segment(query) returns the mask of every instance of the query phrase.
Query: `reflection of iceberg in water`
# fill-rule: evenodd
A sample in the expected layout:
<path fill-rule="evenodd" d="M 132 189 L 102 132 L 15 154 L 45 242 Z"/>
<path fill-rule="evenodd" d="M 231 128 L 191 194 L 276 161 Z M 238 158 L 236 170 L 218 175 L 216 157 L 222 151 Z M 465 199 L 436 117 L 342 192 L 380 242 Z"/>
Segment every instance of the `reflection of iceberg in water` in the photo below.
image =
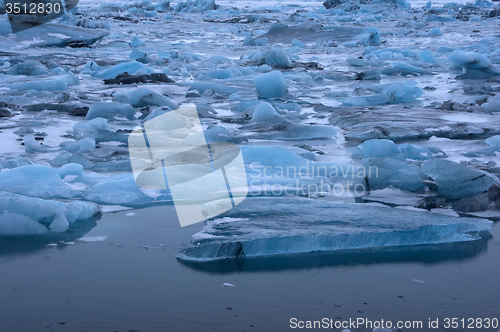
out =
<path fill-rule="evenodd" d="M 258 198 L 248 198 L 239 206 L 223 214 L 224 218 L 209 220 L 203 230 L 193 236 L 193 247 L 181 250 L 178 255 L 179 260 L 194 261 L 206 261 L 242 257 L 253 257 L 310 252 L 419 245 L 471 241 L 481 239 L 479 233 L 491 229 L 492 221 L 475 218 L 461 218 L 435 214 L 426 211 L 421 212 L 364 204 L 337 204 L 326 201 L 301 198 Z"/>
<path fill-rule="evenodd" d="M 96 225 L 97 221 L 101 218 L 102 214 L 97 214 L 90 218 L 83 220 L 78 220 L 70 224 L 69 228 L 65 232 L 57 233 L 50 233 L 29 235 L 7 236 L 0 236 L 0 257 L 2 256 L 25 255 L 35 253 L 48 248 L 48 244 L 57 244 L 59 248 L 66 246 L 68 242 L 72 242 L 82 237 L 93 229 Z"/>
<path fill-rule="evenodd" d="M 180 260 L 183 264 L 199 271 L 216 274 L 223 274 L 239 272 L 259 272 L 293 270 L 309 269 L 334 267 L 361 266 L 385 264 L 406 264 L 417 263 L 429 265 L 450 262 L 460 262 L 472 259 L 487 252 L 488 242 L 492 237 L 490 233 L 486 232 L 481 234 L 481 240 L 455 243 L 431 244 L 427 245 L 375 248 L 321 252 L 320 251 L 300 254 L 278 255 L 262 257 L 230 259 L 199 262 L 195 261 L 186 261 Z"/>

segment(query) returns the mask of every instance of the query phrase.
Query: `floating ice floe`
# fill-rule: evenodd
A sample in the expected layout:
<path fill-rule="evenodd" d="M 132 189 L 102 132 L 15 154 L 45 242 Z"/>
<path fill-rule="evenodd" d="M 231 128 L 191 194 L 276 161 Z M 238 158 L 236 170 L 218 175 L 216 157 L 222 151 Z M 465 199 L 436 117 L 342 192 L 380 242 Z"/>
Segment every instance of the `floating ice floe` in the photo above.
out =
<path fill-rule="evenodd" d="M 325 201 L 300 198 L 285 198 L 248 198 L 235 208 L 225 213 L 222 217 L 241 218 L 235 221 L 227 222 L 223 219 L 208 220 L 204 228 L 194 236 L 193 247 L 181 250 L 177 256 L 179 260 L 206 261 L 233 258 L 239 258 L 322 251 L 428 244 L 468 241 L 480 239 L 479 232 L 486 231 L 492 227 L 492 222 L 484 219 L 461 218 L 427 212 L 418 212 L 360 204 L 338 204 Z"/>

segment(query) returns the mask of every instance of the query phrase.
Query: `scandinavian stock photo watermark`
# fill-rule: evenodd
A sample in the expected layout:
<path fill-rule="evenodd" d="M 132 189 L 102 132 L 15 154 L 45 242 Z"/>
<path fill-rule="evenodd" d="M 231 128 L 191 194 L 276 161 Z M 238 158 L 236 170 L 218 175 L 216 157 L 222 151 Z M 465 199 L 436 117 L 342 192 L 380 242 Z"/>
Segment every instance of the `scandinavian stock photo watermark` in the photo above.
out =
<path fill-rule="evenodd" d="M 357 197 L 365 195 L 369 190 L 369 179 L 378 178 L 379 174 L 379 170 L 377 166 L 351 165 L 323 165 L 307 160 L 305 165 L 298 166 L 294 165 L 286 166 L 265 166 L 258 162 L 254 162 L 249 165 L 250 173 L 249 191 L 256 195 L 299 195 L 308 197 L 321 196 L 325 195 L 343 197 Z"/>

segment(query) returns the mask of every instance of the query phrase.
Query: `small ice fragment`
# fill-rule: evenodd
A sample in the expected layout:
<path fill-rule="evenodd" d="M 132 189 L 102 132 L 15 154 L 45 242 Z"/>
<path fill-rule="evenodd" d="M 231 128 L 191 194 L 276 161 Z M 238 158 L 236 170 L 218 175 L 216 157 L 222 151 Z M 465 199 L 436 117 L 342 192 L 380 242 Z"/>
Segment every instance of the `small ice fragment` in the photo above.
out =
<path fill-rule="evenodd" d="M 126 214 L 125 217 L 130 217 L 138 215 L 137 214 L 133 212 L 130 212 Z"/>
<path fill-rule="evenodd" d="M 412 281 L 422 284 L 426 283 L 425 282 L 424 280 L 417 279 L 413 279 Z"/>
<path fill-rule="evenodd" d="M 223 287 L 235 287 L 235 285 L 229 283 L 225 283 L 224 282 Z"/>
<path fill-rule="evenodd" d="M 111 213 L 127 210 L 133 209 L 131 207 L 127 207 L 118 205 L 101 205 L 101 213 Z"/>
<path fill-rule="evenodd" d="M 83 242 L 102 242 L 108 237 L 106 236 L 96 236 L 92 237 L 83 237 L 78 239 L 78 241 Z"/>

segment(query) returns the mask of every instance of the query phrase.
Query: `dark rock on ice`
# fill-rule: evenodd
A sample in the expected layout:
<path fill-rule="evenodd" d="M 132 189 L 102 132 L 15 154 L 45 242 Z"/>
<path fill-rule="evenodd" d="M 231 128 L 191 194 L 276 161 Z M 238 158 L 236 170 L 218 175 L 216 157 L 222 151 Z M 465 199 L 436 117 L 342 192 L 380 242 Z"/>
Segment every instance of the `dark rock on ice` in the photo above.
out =
<path fill-rule="evenodd" d="M 130 75 L 127 73 L 123 73 L 111 79 L 105 79 L 103 84 L 125 84 L 148 83 L 173 83 L 174 81 L 169 78 L 166 74 L 162 73 L 158 73 L 139 75 Z"/>

